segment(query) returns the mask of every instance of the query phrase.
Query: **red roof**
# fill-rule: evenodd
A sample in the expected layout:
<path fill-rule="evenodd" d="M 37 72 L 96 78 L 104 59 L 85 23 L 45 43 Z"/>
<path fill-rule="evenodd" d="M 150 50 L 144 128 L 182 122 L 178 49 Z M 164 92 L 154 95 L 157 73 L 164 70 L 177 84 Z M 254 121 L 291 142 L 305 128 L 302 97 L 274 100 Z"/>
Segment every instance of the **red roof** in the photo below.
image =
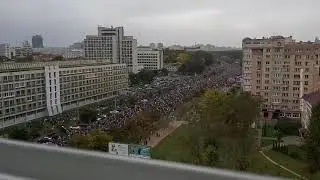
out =
<path fill-rule="evenodd" d="M 303 98 L 306 102 L 307 101 L 313 106 L 319 103 L 320 101 L 320 91 L 315 91 L 317 92 L 313 92 L 308 94 L 303 95 L 302 99 Z"/>

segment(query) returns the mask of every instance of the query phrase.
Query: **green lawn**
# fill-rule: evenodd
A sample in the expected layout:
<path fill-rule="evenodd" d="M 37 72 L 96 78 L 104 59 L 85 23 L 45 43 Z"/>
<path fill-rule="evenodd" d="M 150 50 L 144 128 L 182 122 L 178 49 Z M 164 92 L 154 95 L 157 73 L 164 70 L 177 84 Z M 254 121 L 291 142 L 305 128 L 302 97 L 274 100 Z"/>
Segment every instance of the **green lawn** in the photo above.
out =
<path fill-rule="evenodd" d="M 284 170 L 273 164 L 267 160 L 266 160 L 264 156 L 257 152 L 256 154 L 252 155 L 252 162 L 251 166 L 248 171 L 254 173 L 262 175 L 271 176 L 276 176 L 290 178 L 295 178 L 295 176 Z"/>
<path fill-rule="evenodd" d="M 191 152 L 188 148 L 189 147 L 185 147 L 186 143 L 185 137 L 187 136 L 189 128 L 185 125 L 182 125 L 181 127 L 161 141 L 159 145 L 152 149 L 152 158 L 179 162 L 192 163 Z"/>
<path fill-rule="evenodd" d="M 277 152 L 270 150 L 271 151 L 266 151 L 265 154 L 271 158 L 271 159 L 280 164 L 297 173 L 305 177 L 316 180 L 316 179 L 320 179 L 320 172 L 315 175 L 312 178 L 308 172 L 307 168 L 307 164 L 304 162 L 303 161 L 292 158 L 289 156 L 279 152 Z M 290 151 L 290 148 L 289 149 Z"/>
<path fill-rule="evenodd" d="M 187 163 L 192 163 L 193 159 L 192 160 L 191 152 L 187 145 L 185 138 L 191 129 L 187 125 L 183 125 L 161 142 L 159 145 L 152 149 L 152 158 L 157 159 L 172 161 Z M 266 175 L 273 176 L 278 176 L 292 178 L 296 178 L 294 176 L 284 170 L 281 169 L 275 165 L 266 160 L 261 154 L 257 152 L 252 157 L 252 164 L 250 168 L 249 167 L 249 172 Z"/>
<path fill-rule="evenodd" d="M 264 139 L 262 136 L 261 143 L 261 147 L 266 147 L 264 146 L 272 145 L 274 140 L 276 139 Z"/>

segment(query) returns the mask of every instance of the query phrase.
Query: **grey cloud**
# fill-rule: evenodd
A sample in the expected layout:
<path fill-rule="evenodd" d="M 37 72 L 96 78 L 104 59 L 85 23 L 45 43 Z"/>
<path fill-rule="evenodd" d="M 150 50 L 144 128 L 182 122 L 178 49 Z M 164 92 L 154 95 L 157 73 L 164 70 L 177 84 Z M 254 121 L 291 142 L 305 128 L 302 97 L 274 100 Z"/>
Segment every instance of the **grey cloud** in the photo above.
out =
<path fill-rule="evenodd" d="M 43 34 L 47 46 L 65 46 L 84 39 L 86 34 L 96 34 L 96 26 L 104 25 L 124 26 L 126 34 L 137 37 L 140 44 L 162 41 L 166 44 L 182 44 L 187 45 L 195 43 L 208 43 L 222 45 L 239 46 L 243 37 L 248 36 L 256 37 L 276 34 L 287 35 L 293 35 L 300 40 L 311 40 L 320 32 L 319 7 L 320 1 L 316 0 L 223 0 L 164 0 L 160 1 L 146 0 L 92 0 L 88 1 L 70 0 L 1 0 L 0 11 L 0 41 L 15 43 L 26 39 L 30 40 L 33 34 Z"/>

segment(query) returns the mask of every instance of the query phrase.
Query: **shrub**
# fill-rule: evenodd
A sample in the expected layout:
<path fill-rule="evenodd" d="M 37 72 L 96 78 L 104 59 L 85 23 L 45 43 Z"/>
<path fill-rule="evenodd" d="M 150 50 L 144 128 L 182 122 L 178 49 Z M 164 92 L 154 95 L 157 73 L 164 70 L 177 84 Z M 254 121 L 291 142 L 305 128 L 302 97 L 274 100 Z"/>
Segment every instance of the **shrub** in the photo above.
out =
<path fill-rule="evenodd" d="M 300 154 L 297 152 L 292 152 L 288 154 L 290 155 L 289 156 L 295 159 L 300 159 Z"/>

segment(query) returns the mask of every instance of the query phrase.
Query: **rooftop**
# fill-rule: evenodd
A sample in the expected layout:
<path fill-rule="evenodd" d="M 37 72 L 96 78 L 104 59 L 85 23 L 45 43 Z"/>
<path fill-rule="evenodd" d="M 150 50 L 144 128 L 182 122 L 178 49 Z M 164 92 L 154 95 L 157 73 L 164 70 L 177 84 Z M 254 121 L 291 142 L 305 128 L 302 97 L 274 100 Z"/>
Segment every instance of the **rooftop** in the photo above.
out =
<path fill-rule="evenodd" d="M 303 95 L 303 96 L 302 98 L 306 101 L 308 102 L 313 106 L 319 103 L 320 101 L 320 91 L 315 91 L 317 92 L 313 92 L 308 94 Z"/>
<path fill-rule="evenodd" d="M 37 62 L 24 62 L 18 63 L 14 62 L 2 63 L 0 65 L 0 72 L 7 72 L 33 69 L 41 69 L 45 67 L 46 66 L 55 66 L 57 65 L 61 67 L 67 67 L 86 66 L 104 65 L 108 64 L 112 65 L 112 64 L 104 62 L 105 61 L 87 60 L 78 60 L 74 61 L 57 61 Z"/>

